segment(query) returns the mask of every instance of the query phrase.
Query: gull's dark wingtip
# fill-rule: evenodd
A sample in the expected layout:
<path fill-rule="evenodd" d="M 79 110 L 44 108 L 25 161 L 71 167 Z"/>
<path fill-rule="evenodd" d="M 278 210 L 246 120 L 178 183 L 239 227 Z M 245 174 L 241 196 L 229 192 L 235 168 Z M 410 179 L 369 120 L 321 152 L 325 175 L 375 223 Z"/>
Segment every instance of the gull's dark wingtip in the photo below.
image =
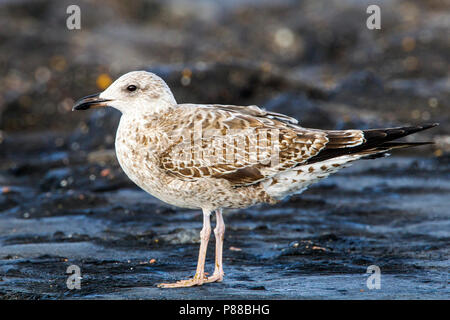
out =
<path fill-rule="evenodd" d="M 405 142 L 391 142 L 394 140 L 425 130 L 438 126 L 440 123 L 426 123 L 426 124 L 411 126 L 363 130 L 365 142 L 357 146 L 349 148 L 325 148 L 318 154 L 308 160 L 308 163 L 312 163 L 326 160 L 332 158 L 350 154 L 368 154 L 363 158 L 372 158 L 379 157 L 379 155 L 393 149 L 410 147 L 433 144 L 435 142 L 417 142 L 413 143 Z"/>

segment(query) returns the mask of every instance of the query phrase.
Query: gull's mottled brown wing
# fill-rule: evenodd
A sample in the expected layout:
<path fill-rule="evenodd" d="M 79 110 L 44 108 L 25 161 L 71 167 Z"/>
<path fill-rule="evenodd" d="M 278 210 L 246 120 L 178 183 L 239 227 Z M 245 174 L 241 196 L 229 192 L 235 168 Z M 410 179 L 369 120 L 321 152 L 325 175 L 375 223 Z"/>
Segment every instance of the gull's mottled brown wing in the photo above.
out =
<path fill-rule="evenodd" d="M 265 118 L 274 119 L 287 123 L 298 124 L 298 120 L 283 114 L 278 113 L 265 110 L 255 105 L 247 106 L 222 105 L 221 105 L 208 105 L 207 107 L 228 111 L 236 113 L 240 113 L 246 115 Z"/>
<path fill-rule="evenodd" d="M 284 115 L 265 111 L 255 106 L 248 107 L 215 105 L 180 105 L 158 120 L 159 130 L 163 131 L 167 138 L 167 145 L 160 153 L 159 159 L 161 168 L 181 179 L 188 180 L 194 180 L 206 177 L 220 178 L 228 180 L 233 186 L 240 186 L 252 184 L 262 181 L 281 172 L 302 164 L 322 151 L 327 148 L 342 148 L 356 145 L 362 142 L 362 135 L 360 130 L 336 131 L 326 131 L 303 128 L 294 124 L 296 120 Z"/>

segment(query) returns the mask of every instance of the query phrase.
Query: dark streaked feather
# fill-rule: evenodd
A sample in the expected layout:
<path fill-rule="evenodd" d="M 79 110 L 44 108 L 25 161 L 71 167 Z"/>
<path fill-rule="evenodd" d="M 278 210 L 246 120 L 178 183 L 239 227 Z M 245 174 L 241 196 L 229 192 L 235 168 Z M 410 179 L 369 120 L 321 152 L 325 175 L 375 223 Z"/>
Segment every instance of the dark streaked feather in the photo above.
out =
<path fill-rule="evenodd" d="M 318 154 L 307 161 L 307 164 L 314 163 L 345 155 L 358 154 L 367 154 L 366 159 L 370 158 L 383 156 L 382 154 L 393 149 L 417 146 L 429 144 L 433 144 L 430 142 L 408 143 L 398 142 L 390 142 L 390 141 L 421 131 L 437 126 L 439 124 L 433 123 L 435 124 L 427 124 L 420 126 L 403 127 L 393 128 L 377 129 L 363 130 L 364 136 L 366 141 L 362 144 L 355 147 L 345 148 L 335 148 L 333 143 L 330 148 L 327 146 Z"/>

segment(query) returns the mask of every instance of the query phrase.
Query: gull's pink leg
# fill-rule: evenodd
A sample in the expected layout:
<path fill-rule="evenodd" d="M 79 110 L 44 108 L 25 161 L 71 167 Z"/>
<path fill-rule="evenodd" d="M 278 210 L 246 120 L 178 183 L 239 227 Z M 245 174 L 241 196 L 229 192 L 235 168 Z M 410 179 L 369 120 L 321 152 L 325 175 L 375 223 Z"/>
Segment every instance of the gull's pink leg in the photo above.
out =
<path fill-rule="evenodd" d="M 206 282 L 222 282 L 224 274 L 222 261 L 223 247 L 224 236 L 225 230 L 225 226 L 221 209 L 216 210 L 216 211 L 216 226 L 214 230 L 215 237 L 216 241 L 215 264 L 215 269 L 213 275 L 207 278 Z"/>
<path fill-rule="evenodd" d="M 201 285 L 206 281 L 204 270 L 207 248 L 207 247 L 211 232 L 210 217 L 211 211 L 203 209 L 203 227 L 200 233 L 201 242 L 200 247 L 197 268 L 195 275 L 192 279 L 178 281 L 174 283 L 164 283 L 158 284 L 158 287 L 165 288 L 190 287 L 190 286 Z"/>

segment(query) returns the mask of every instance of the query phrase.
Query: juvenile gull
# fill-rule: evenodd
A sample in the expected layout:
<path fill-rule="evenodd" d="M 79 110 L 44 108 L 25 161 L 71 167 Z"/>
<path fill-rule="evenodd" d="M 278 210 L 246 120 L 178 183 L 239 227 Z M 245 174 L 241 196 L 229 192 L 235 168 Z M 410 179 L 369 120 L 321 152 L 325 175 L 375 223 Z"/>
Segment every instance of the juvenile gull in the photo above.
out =
<path fill-rule="evenodd" d="M 408 143 L 392 141 L 410 134 L 433 127 L 438 124 L 406 127 L 364 130 L 325 130 L 304 128 L 299 125 L 296 119 L 253 106 L 178 104 L 166 83 L 152 72 L 136 71 L 123 75 L 101 93 L 88 96 L 75 103 L 73 110 L 85 110 L 90 108 L 110 106 L 119 110 L 122 114 L 116 136 L 115 144 L 118 161 L 129 178 L 145 191 L 171 205 L 203 210 L 203 227 L 200 233 L 201 241 L 196 273 L 192 279 L 158 285 L 165 288 L 194 286 L 223 280 L 222 256 L 225 227 L 222 215 L 222 208 L 244 208 L 260 203 L 275 203 L 289 195 L 301 193 L 311 184 L 324 178 L 358 159 L 381 157 L 393 149 L 421 145 L 427 143 Z M 210 277 L 205 276 L 204 268 L 207 246 L 211 234 L 210 216 L 213 211 L 216 215 L 216 226 L 214 230 L 216 240 L 214 273 Z"/>

